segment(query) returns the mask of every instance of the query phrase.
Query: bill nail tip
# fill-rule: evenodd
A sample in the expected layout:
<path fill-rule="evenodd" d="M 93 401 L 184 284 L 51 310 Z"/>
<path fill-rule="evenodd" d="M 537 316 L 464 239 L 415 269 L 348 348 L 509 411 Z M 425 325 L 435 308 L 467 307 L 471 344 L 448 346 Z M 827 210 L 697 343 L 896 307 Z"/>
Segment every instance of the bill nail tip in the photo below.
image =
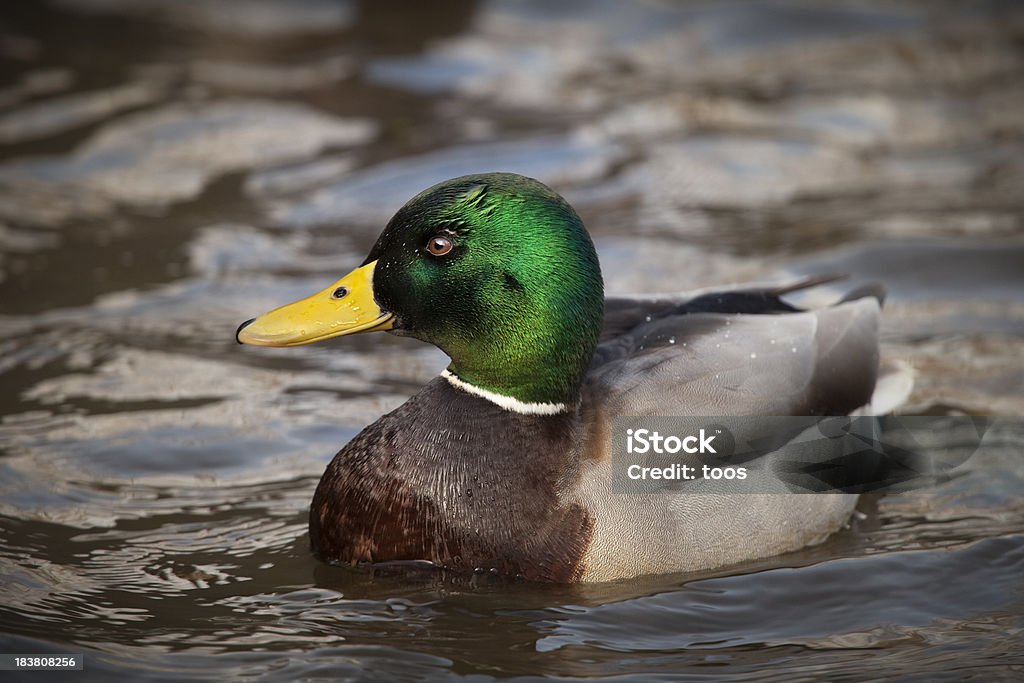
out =
<path fill-rule="evenodd" d="M 240 339 L 240 334 L 244 328 L 256 320 L 253 318 L 246 321 L 240 324 L 236 331 L 235 335 L 235 339 L 238 344 L 245 344 Z"/>

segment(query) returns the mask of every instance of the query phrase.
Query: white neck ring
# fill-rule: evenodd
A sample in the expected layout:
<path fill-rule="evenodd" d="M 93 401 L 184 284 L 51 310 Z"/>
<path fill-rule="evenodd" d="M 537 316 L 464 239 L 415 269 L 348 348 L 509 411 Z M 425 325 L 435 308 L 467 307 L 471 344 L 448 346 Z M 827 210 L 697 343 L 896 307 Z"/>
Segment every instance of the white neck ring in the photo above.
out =
<path fill-rule="evenodd" d="M 523 402 L 513 397 L 493 392 L 473 385 L 464 381 L 446 369 L 440 373 L 452 386 L 471 394 L 484 399 L 506 410 L 522 414 L 535 415 L 554 415 L 570 411 L 569 406 L 563 403 L 550 403 L 546 402 L 536 403 Z"/>

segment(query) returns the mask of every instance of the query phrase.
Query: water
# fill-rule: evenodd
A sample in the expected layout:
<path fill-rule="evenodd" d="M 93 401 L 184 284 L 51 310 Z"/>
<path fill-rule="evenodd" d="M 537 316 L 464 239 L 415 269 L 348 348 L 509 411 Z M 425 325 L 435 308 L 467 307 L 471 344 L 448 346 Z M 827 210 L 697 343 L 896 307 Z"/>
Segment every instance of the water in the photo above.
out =
<path fill-rule="evenodd" d="M 174 680 L 332 676 L 404 680 L 523 677 L 692 680 L 1019 679 L 1024 671 L 1024 465 L 1019 433 L 999 430 L 955 478 L 933 489 L 862 501 L 863 516 L 820 547 L 707 575 L 654 577 L 596 586 L 547 587 L 454 577 L 377 575 L 324 566 L 309 555 L 305 513 L 320 473 L 341 444 L 441 370 L 444 357 L 416 342 L 379 335 L 282 350 L 240 348 L 231 339 L 238 321 L 321 288 L 360 262 L 388 216 L 409 196 L 437 180 L 475 170 L 515 170 L 542 178 L 571 199 L 596 239 L 610 293 L 654 292 L 835 271 L 887 282 L 884 353 L 912 363 L 920 373 L 907 413 L 1024 414 L 1024 115 L 1024 13 L 1010 2 L 888 3 L 450 2 L 426 9 L 397 3 L 245 0 L 229 3 L 62 0 L 6 6 L 0 18 L 0 291 L 0 652 L 87 652 L 85 675 Z M 810 303 L 826 302 L 848 284 L 808 294 Z"/>

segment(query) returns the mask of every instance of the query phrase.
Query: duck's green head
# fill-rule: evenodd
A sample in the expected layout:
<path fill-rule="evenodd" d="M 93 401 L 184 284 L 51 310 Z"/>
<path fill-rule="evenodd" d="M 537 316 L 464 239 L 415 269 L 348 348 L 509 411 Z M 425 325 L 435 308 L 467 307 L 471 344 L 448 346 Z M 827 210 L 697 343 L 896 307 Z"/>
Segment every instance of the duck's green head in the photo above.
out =
<path fill-rule="evenodd" d="M 357 332 L 386 329 L 435 344 L 453 359 L 448 371 L 474 387 L 529 403 L 574 403 L 600 331 L 603 306 L 603 286 L 597 257 L 590 239 L 577 214 L 560 196 L 538 181 L 513 174 L 491 173 L 454 178 L 429 188 L 409 201 L 389 222 L 362 267 L 310 298 L 279 308 L 240 327 L 238 341 L 255 345 L 292 346 Z"/>

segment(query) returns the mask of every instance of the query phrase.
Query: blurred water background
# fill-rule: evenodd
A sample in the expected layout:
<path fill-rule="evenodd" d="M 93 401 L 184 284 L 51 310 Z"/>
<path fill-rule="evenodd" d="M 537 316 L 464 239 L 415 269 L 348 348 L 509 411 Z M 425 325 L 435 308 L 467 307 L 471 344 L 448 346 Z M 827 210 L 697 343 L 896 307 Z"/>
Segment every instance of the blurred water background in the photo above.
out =
<path fill-rule="evenodd" d="M 1024 6 L 1012 1 L 741 2 L 457 0 L 440 3 L 307 0 L 57 0 L 3 5 L 0 23 L 0 652 L 87 652 L 85 676 L 175 680 L 336 676 L 388 680 L 473 680 L 542 675 L 554 680 L 859 680 L 1020 680 L 1024 673 L 1024 462 L 1019 434 L 998 434 L 949 481 L 931 489 L 865 501 L 865 515 L 820 547 L 707 576 L 668 576 L 586 587 L 479 585 L 450 578 L 411 580 L 327 567 L 309 556 L 307 506 L 323 468 L 344 441 L 438 373 L 445 357 L 417 342 L 377 335 L 294 349 L 241 349 L 232 339 L 240 320 L 323 287 L 360 262 L 386 220 L 410 196 L 437 181 L 472 171 L 509 170 L 541 178 L 573 202 L 596 240 L 609 293 L 660 292 L 839 270 L 888 285 L 883 351 L 918 368 L 909 414 L 1023 415 L 1024 364 Z M 817 303 L 839 295 L 844 285 L 812 295 Z"/>

